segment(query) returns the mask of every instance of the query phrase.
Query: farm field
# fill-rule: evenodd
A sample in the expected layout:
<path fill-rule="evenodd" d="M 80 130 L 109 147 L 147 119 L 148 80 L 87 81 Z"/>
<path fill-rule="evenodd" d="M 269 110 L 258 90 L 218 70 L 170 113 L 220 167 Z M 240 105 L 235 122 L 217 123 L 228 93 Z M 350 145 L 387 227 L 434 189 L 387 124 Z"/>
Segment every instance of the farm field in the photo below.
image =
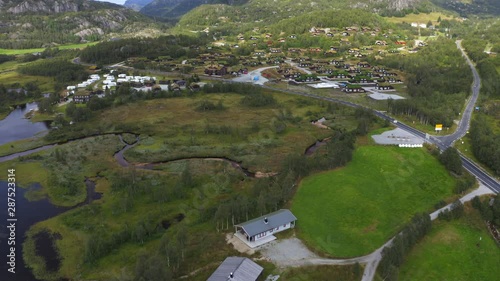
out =
<path fill-rule="evenodd" d="M 399 276 L 401 280 L 415 279 L 416 280 L 470 280 L 496 280 L 500 274 L 500 267 L 498 266 L 500 259 L 500 252 L 499 247 L 489 233 L 484 222 L 477 211 L 470 208 L 462 218 L 458 220 L 449 222 L 442 221 L 434 222 L 432 231 L 410 252 L 400 270 Z"/>
<path fill-rule="evenodd" d="M 396 147 L 367 145 L 356 148 L 352 160 L 346 167 L 310 176 L 303 179 L 290 207 L 298 219 L 298 234 L 311 248 L 335 257 L 352 257 L 365 255 L 378 248 L 399 231 L 402 226 L 417 212 L 431 211 L 435 203 L 451 196 L 455 181 L 440 163 L 424 149 L 410 149 L 406 150 Z"/>

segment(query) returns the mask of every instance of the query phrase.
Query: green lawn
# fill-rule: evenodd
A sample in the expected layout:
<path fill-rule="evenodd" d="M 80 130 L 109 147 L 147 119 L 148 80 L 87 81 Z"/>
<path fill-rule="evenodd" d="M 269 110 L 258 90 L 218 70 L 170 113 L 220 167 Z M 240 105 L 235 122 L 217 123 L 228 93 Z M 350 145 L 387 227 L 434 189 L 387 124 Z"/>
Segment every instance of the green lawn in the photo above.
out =
<path fill-rule="evenodd" d="M 435 203 L 452 195 L 455 181 L 438 161 L 423 149 L 402 149 L 395 146 L 360 146 L 355 152 L 352 160 L 346 167 L 310 176 L 303 180 L 292 203 L 292 210 L 298 219 L 299 236 L 312 248 L 336 257 L 352 257 L 367 254 L 379 247 L 400 230 L 403 225 L 417 212 L 430 211 Z"/>
<path fill-rule="evenodd" d="M 1 49 L 0 47 L 0 54 L 13 55 L 27 54 L 32 53 L 42 52 L 46 49 L 44 48 L 21 49 Z M 62 50 L 69 49 L 79 49 L 98 44 L 100 42 L 91 42 L 89 43 L 71 44 L 58 46 L 56 47 Z"/>
<path fill-rule="evenodd" d="M 500 273 L 500 251 L 499 247 L 488 232 L 483 222 L 476 211 L 471 211 L 463 218 L 459 220 L 450 222 L 440 222 L 434 223 L 431 233 L 411 251 L 401 269 L 399 275 L 401 280 L 415 280 L 466 281 L 498 280 Z"/>
<path fill-rule="evenodd" d="M 290 269 L 286 271 L 280 276 L 279 280 L 288 281 L 351 281 L 360 280 L 363 273 L 363 267 L 359 265 L 331 266 L 333 265 L 313 266 L 308 266 Z"/>

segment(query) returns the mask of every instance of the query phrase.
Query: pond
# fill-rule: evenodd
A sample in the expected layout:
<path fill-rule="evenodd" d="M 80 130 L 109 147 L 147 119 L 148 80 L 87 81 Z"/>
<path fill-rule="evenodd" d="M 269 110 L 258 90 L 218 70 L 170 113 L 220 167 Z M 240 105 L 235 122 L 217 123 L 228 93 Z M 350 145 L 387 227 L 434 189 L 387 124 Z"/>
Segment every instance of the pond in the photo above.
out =
<path fill-rule="evenodd" d="M 50 127 L 50 121 L 33 123 L 28 119 L 25 118 L 25 114 L 37 108 L 37 103 L 36 102 L 20 105 L 15 109 L 4 119 L 0 121 L 0 145 L 11 142 L 32 137 L 36 135 L 47 131 Z"/>

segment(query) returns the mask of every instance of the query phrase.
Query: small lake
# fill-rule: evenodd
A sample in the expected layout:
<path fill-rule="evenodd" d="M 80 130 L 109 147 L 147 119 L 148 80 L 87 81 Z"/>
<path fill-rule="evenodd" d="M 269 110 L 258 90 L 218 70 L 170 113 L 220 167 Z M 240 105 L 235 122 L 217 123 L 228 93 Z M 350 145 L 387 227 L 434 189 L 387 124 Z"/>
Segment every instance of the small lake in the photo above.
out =
<path fill-rule="evenodd" d="M 23 196 L 27 190 L 17 186 L 15 195 L 16 203 L 16 216 L 17 220 L 16 225 L 16 246 L 16 274 L 8 273 L 7 257 L 8 251 L 11 246 L 7 245 L 9 231 L 6 227 L 8 224 L 7 219 L 8 213 L 6 201 L 7 195 L 7 182 L 0 180 L 0 198 L 2 198 L 0 206 L 0 280 L 11 281 L 34 281 L 38 280 L 32 274 L 30 269 L 26 268 L 22 256 L 22 244 L 25 239 L 25 234 L 30 227 L 38 222 L 51 218 L 69 209 L 64 207 L 58 207 L 51 204 L 46 198 L 38 201 L 29 201 Z"/>
<path fill-rule="evenodd" d="M 41 122 L 33 123 L 28 119 L 25 118 L 25 114 L 37 108 L 37 103 L 33 102 L 28 104 L 20 105 L 15 109 L 4 119 L 0 121 L 0 145 L 18 140 L 30 138 L 40 133 L 45 132 L 49 129 L 50 125 L 49 121 L 45 122 Z"/>

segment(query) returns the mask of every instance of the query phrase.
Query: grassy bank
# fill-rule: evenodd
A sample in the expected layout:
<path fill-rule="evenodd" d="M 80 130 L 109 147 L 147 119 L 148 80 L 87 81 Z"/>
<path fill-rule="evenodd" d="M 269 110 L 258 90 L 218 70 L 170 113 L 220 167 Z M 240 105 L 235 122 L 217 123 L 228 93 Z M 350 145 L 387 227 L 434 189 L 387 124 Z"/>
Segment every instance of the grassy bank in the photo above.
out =
<path fill-rule="evenodd" d="M 20 49 L 1 49 L 0 47 L 0 54 L 13 55 L 17 55 L 35 53 L 42 52 L 46 49 L 44 48 Z M 90 46 L 98 44 L 100 42 L 89 42 L 91 43 L 70 44 L 57 46 L 60 50 L 75 49 L 81 49 Z"/>
<path fill-rule="evenodd" d="M 371 252 L 380 246 L 392 236 L 417 212 L 430 211 L 438 201 L 451 196 L 455 181 L 438 161 L 423 149 L 402 149 L 397 147 L 369 146 L 361 146 L 354 152 L 353 159 L 346 167 L 337 170 L 322 173 L 305 178 L 301 183 L 292 204 L 292 210 L 299 220 L 298 226 L 299 236 L 314 248 L 335 257 L 347 257 L 360 256 Z"/>
<path fill-rule="evenodd" d="M 491 236 L 486 228 L 485 224 L 476 210 L 467 210 L 466 215 L 462 218 L 456 221 L 446 222 L 438 221 L 433 223 L 433 228 L 429 234 L 410 252 L 401 268 L 399 276 L 401 280 L 466 280 L 470 281 L 475 280 L 496 280 L 500 274 L 500 269 L 499 265 L 500 257 L 500 252 L 499 247 Z"/>

